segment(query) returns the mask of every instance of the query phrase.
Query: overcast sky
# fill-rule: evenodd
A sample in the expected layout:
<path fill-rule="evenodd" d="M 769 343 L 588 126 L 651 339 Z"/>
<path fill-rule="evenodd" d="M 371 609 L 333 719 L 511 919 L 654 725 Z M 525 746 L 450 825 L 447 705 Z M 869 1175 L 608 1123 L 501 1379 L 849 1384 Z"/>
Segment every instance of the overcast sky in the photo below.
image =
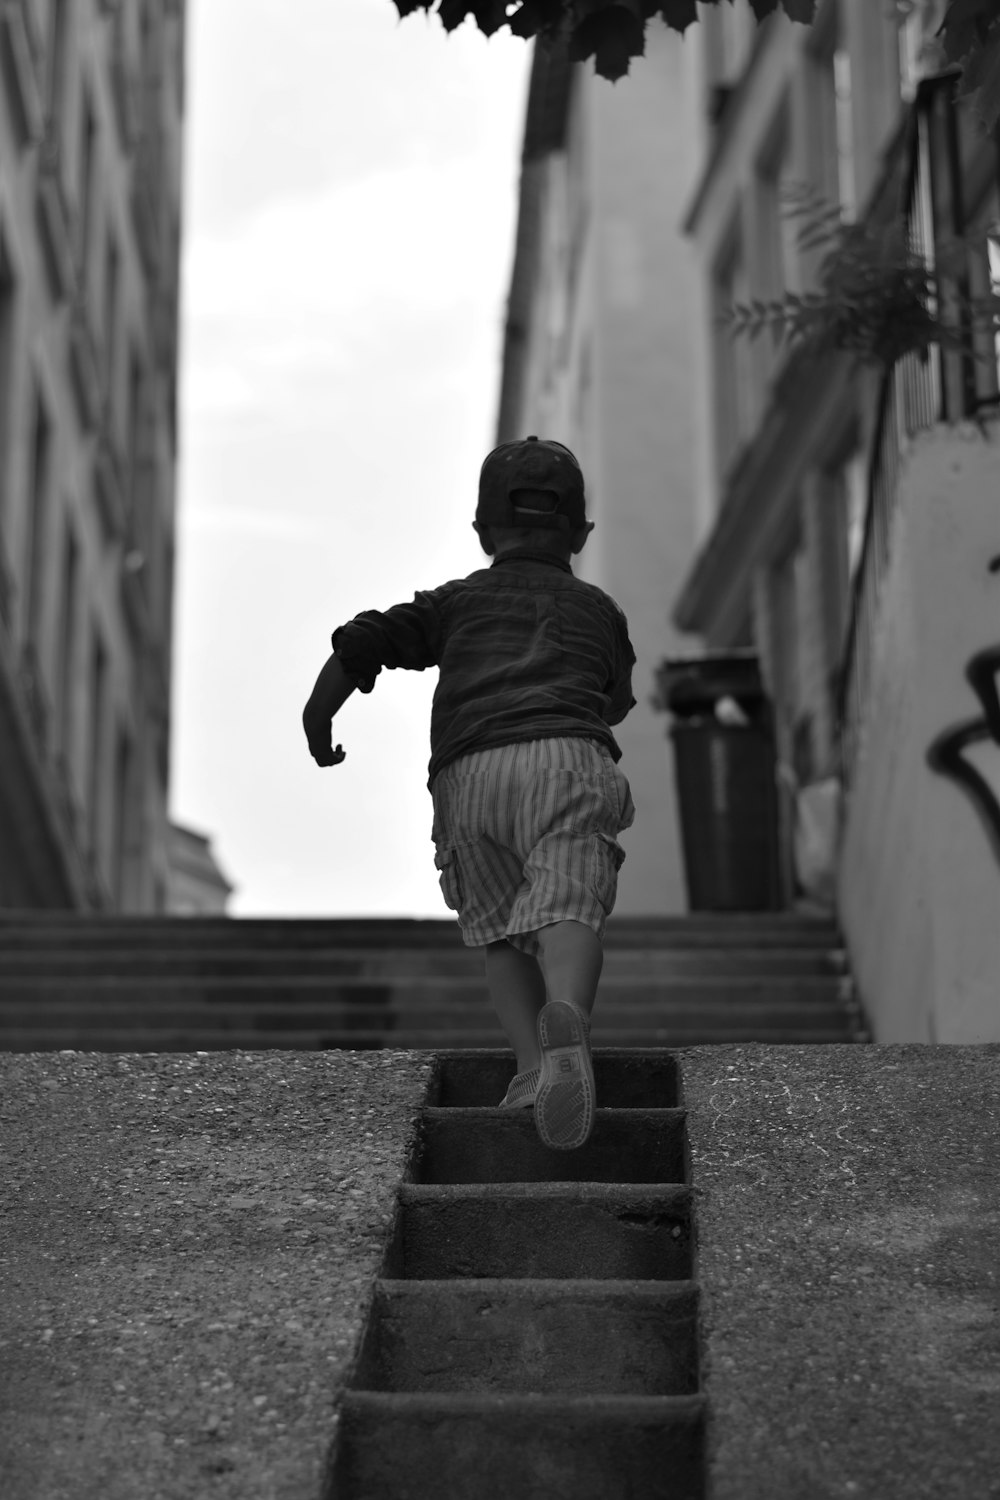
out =
<path fill-rule="evenodd" d="M 334 723 L 348 759 L 323 771 L 309 758 L 299 717 L 335 627 L 365 608 L 382 608 L 486 562 L 471 526 L 479 464 L 493 443 L 504 305 L 511 263 L 529 48 L 506 32 L 488 41 L 468 24 L 449 36 L 434 16 L 399 19 L 391 0 L 209 0 L 189 7 L 182 326 L 181 423 L 171 814 L 211 837 L 222 868 L 237 887 L 232 913 L 446 915 L 434 870 L 426 773 L 434 673 L 382 673 L 371 696 L 353 695 Z"/>

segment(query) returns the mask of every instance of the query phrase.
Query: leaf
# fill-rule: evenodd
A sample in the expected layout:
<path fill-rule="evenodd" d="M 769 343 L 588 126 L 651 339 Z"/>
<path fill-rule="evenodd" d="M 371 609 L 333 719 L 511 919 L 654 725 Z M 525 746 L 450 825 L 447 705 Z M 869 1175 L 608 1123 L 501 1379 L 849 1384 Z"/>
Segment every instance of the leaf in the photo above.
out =
<path fill-rule="evenodd" d="M 697 20 L 696 0 L 662 0 L 658 7 L 658 13 L 670 28 L 682 34 L 691 23 Z"/>
<path fill-rule="evenodd" d="M 491 36 L 505 24 L 507 19 L 507 0 L 476 0 L 473 10 L 477 24 L 481 32 L 487 36 Z"/>
<path fill-rule="evenodd" d="M 440 0 L 439 8 L 437 13 L 446 31 L 450 32 L 458 27 L 466 18 L 472 7 L 468 0 Z"/>
<path fill-rule="evenodd" d="M 791 20 L 804 24 L 811 24 L 815 16 L 817 0 L 781 0 L 782 7 Z"/>
<path fill-rule="evenodd" d="M 566 0 L 522 0 L 519 9 L 506 18 L 512 34 L 525 39 L 541 34 L 554 32 L 565 20 L 569 13 Z"/>
<path fill-rule="evenodd" d="M 569 59 L 575 61 L 584 60 L 593 54 L 595 70 L 599 75 L 614 81 L 627 73 L 632 57 L 643 55 L 645 48 L 645 25 L 638 11 L 612 0 L 607 0 L 600 8 L 593 10 L 574 26 L 569 43 Z"/>

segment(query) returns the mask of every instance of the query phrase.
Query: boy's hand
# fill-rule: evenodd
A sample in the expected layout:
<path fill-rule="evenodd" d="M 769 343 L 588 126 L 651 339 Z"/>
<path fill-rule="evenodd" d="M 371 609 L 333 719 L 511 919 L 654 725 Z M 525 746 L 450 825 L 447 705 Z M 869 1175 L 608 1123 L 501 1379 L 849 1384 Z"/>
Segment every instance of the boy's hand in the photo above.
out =
<path fill-rule="evenodd" d="M 331 744 L 331 720 L 354 690 L 355 684 L 345 673 L 335 652 L 329 658 L 320 673 L 303 711 L 302 720 L 310 752 L 317 764 L 323 767 L 337 765 L 345 759 L 345 753 L 340 743 L 334 749 Z"/>
<path fill-rule="evenodd" d="M 311 741 L 309 745 L 310 753 L 318 765 L 322 767 L 332 766 L 341 763 L 346 757 L 346 753 L 340 744 L 333 748 L 328 737 L 326 743 Z"/>

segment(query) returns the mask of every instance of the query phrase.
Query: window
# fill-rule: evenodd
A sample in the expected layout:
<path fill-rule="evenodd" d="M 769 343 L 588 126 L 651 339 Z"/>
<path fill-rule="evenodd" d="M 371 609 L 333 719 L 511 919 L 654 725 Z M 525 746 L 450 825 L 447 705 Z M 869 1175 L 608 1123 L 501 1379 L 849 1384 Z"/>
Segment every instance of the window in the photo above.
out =
<path fill-rule="evenodd" d="M 64 102 L 67 50 L 68 0 L 52 0 L 48 46 L 48 104 L 50 127 L 55 126 L 61 121 Z"/>
<path fill-rule="evenodd" d="M 854 219 L 857 210 L 854 153 L 853 90 L 851 61 L 842 25 L 840 9 L 835 7 L 817 39 L 810 60 L 811 77 L 810 82 L 812 153 L 812 178 L 821 194 L 831 203 L 839 203 L 844 219 Z"/>
<path fill-rule="evenodd" d="M 105 246 L 104 281 L 102 296 L 104 369 L 106 393 L 112 399 L 115 386 L 120 257 L 114 231 L 109 227 Z"/>
<path fill-rule="evenodd" d="M 766 301 L 779 301 L 787 293 L 800 291 L 798 234 L 800 222 L 789 211 L 793 204 L 792 189 L 793 177 L 789 139 L 787 105 L 783 105 L 771 130 L 767 144 L 756 164 L 756 205 L 757 245 L 755 279 L 759 297 Z M 773 347 L 777 350 L 781 344 L 780 332 L 775 326 L 772 337 Z M 767 350 L 763 337 L 758 347 Z"/>
<path fill-rule="evenodd" d="M 988 233 L 986 242 L 987 250 L 987 259 L 991 288 L 994 294 L 1000 297 L 1000 221 Z M 1000 383 L 1000 329 L 994 335 L 994 351 L 998 385 Z"/>
<path fill-rule="evenodd" d="M 0 232 L 0 566 L 3 558 L 2 545 L 5 524 L 9 519 L 5 514 L 8 489 L 6 468 L 9 455 L 7 436 L 9 429 L 13 382 L 16 296 L 16 287 L 2 232 Z M 4 599 L 0 597 L 0 613 L 2 615 Z M 3 580 L 0 578 L 0 596 L 3 590 Z"/>
<path fill-rule="evenodd" d="M 938 70 L 944 63 L 938 32 L 946 10 L 947 0 L 902 0 L 898 39 L 901 95 L 906 102 L 913 99 L 920 79 Z"/>
<path fill-rule="evenodd" d="M 839 656 L 849 621 L 851 592 L 861 556 L 867 507 L 867 464 L 864 452 L 858 445 L 846 449 L 821 474 L 821 495 L 825 520 L 823 539 L 830 552 L 830 588 L 828 593 L 827 636 L 833 658 Z"/>
<path fill-rule="evenodd" d="M 42 592 L 42 570 L 46 541 L 48 500 L 51 456 L 51 425 L 40 390 L 36 388 L 30 452 L 31 458 L 28 493 L 28 542 L 25 575 L 27 583 L 26 598 L 25 633 L 29 642 L 36 644 L 41 620 Z"/>
<path fill-rule="evenodd" d="M 78 182 L 78 233 L 77 256 L 82 282 L 86 285 L 87 270 L 89 265 L 94 184 L 94 166 L 96 135 L 96 123 L 88 90 L 86 86 L 82 91 L 80 148 L 80 160 Z"/>
<path fill-rule="evenodd" d="M 143 410 L 145 389 L 143 369 L 140 356 L 133 350 L 130 357 L 128 401 L 128 502 L 130 513 L 134 516 L 139 507 L 139 469 L 142 456 L 142 443 L 144 414 Z"/>
<path fill-rule="evenodd" d="M 838 195 L 843 217 L 852 221 L 856 216 L 857 205 L 854 151 L 853 98 L 851 60 L 845 45 L 840 44 L 832 58 L 835 102 L 835 128 L 837 180 Z"/>
<path fill-rule="evenodd" d="M 107 668 L 106 652 L 97 626 L 92 630 L 88 679 L 88 719 L 89 731 L 87 755 L 87 808 L 91 849 L 97 858 L 100 850 L 103 809 L 104 722 Z"/>
<path fill-rule="evenodd" d="M 744 304 L 750 299 L 741 235 L 732 237 L 727 253 L 717 265 L 713 280 L 714 385 L 716 432 L 716 450 L 719 456 L 719 470 L 722 477 L 743 443 L 751 436 L 755 402 L 754 352 L 748 338 L 734 335 L 723 319 L 734 303 Z"/>
<path fill-rule="evenodd" d="M 797 527 L 793 537 L 772 568 L 770 584 L 771 633 L 777 740 L 780 759 L 791 765 L 800 783 L 808 783 L 814 774 L 813 717 L 805 702 L 805 686 L 808 679 L 807 648 L 802 622 L 808 587 L 808 561 Z"/>
<path fill-rule="evenodd" d="M 119 726 L 115 755 L 114 814 L 114 832 L 112 844 L 113 858 L 113 891 L 117 909 L 124 910 L 129 881 L 129 852 L 132 767 L 133 755 L 131 742 L 126 730 Z"/>
<path fill-rule="evenodd" d="M 72 525 L 67 518 L 64 536 L 60 583 L 59 610 L 58 706 L 60 746 L 67 761 L 71 755 L 76 675 L 75 669 L 76 623 L 78 596 L 79 550 Z"/>

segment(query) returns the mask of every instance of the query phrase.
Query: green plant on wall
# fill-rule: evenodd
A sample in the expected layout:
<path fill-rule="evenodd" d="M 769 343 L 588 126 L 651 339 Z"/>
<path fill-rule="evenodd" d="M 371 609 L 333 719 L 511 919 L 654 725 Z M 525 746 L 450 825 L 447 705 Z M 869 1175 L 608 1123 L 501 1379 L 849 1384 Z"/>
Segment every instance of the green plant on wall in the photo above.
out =
<path fill-rule="evenodd" d="M 596 73 L 615 81 L 627 73 L 632 59 L 644 53 L 646 27 L 655 17 L 682 35 L 698 18 L 696 0 L 392 0 L 402 18 L 418 10 L 436 13 L 449 32 L 470 17 L 487 36 L 507 25 L 513 34 L 526 39 L 537 37 L 546 42 L 564 38 L 570 59 L 581 61 L 593 56 Z M 961 88 L 988 132 L 1000 118 L 1000 0 L 949 0 L 939 32 L 944 60 L 962 70 Z M 781 11 L 794 21 L 808 25 L 815 17 L 819 0 L 747 0 L 758 23 Z M 895 0 L 901 18 L 911 8 L 915 0 Z M 733 3 L 729 0 L 701 0 L 701 4 Z M 884 0 L 865 0 L 873 5 Z"/>
<path fill-rule="evenodd" d="M 925 354 L 931 345 L 967 351 L 969 329 L 1000 331 L 1000 286 L 975 296 L 964 289 L 969 255 L 982 252 L 982 234 L 951 238 L 936 245 L 937 264 L 933 267 L 909 244 L 905 225 L 898 221 L 885 225 L 844 221 L 839 205 L 834 205 L 807 186 L 789 191 L 785 212 L 802 223 L 797 238 L 801 251 L 821 253 L 814 292 L 732 305 L 721 318 L 735 336 L 758 337 L 765 329 L 789 344 L 808 343 L 816 354 L 842 350 L 886 369 L 907 353 Z"/>

